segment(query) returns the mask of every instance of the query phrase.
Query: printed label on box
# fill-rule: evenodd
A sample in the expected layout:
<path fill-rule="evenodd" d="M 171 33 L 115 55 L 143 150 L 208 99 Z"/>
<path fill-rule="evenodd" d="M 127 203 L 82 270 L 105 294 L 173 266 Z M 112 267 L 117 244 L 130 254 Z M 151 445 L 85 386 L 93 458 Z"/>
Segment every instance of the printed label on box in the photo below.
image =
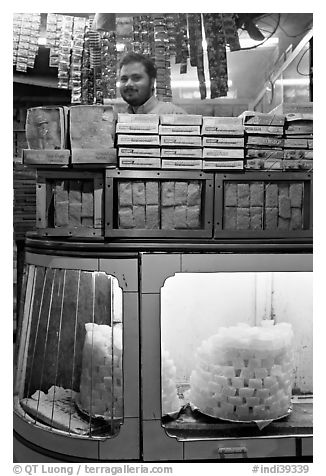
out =
<path fill-rule="evenodd" d="M 117 141 L 118 145 L 159 145 L 160 143 L 160 139 L 158 135 L 136 135 L 118 134 L 118 138 Z"/>
<path fill-rule="evenodd" d="M 181 160 L 183 159 L 176 160 L 166 159 L 162 159 L 162 168 L 177 169 L 181 168 L 184 169 L 202 169 L 202 160 Z"/>
<path fill-rule="evenodd" d="M 160 116 L 160 123 L 163 125 L 201 125 L 202 123 L 202 117 L 201 115 L 179 114 L 164 114 Z"/>
<path fill-rule="evenodd" d="M 120 157 L 119 160 L 119 167 L 124 168 L 161 168 L 161 159 L 159 158 L 132 158 Z"/>
<path fill-rule="evenodd" d="M 203 151 L 203 158 L 232 158 L 230 159 L 239 158 L 244 158 L 244 149 L 238 149 L 232 148 L 228 149 L 218 148 L 204 148 Z"/>
<path fill-rule="evenodd" d="M 162 135 L 195 135 L 200 136 L 200 126 L 182 125 L 170 126 L 160 125 L 159 128 L 159 134 Z"/>
<path fill-rule="evenodd" d="M 119 156 L 126 157 L 160 157 L 161 153 L 161 151 L 159 147 L 153 148 L 143 148 L 139 147 L 135 148 L 127 147 L 120 147 L 118 151 Z"/>
<path fill-rule="evenodd" d="M 157 124 L 147 123 L 117 123 L 116 126 L 116 133 L 140 134 L 157 134 L 158 132 L 158 126 Z"/>
<path fill-rule="evenodd" d="M 206 147 L 237 147 L 239 148 L 244 147 L 244 137 L 203 137 L 203 146 Z"/>
<path fill-rule="evenodd" d="M 162 148 L 161 151 L 161 157 L 175 157 L 202 158 L 202 149 L 198 149 L 188 148 L 184 149 L 178 148 Z"/>
<path fill-rule="evenodd" d="M 284 131 L 284 127 L 274 126 L 267 126 L 251 125 L 247 125 L 245 124 L 244 128 L 247 133 L 254 134 L 266 134 L 282 136 Z"/>
<path fill-rule="evenodd" d="M 41 150 L 37 149 L 23 149 L 23 163 L 29 165 L 68 165 L 69 162 L 70 152 L 69 150 L 55 150 L 51 149 L 47 150 L 45 149 Z"/>
<path fill-rule="evenodd" d="M 161 136 L 160 141 L 161 139 L 161 145 L 168 146 L 175 146 L 179 145 L 193 147 L 201 147 L 202 143 L 202 138 L 199 136 Z"/>
<path fill-rule="evenodd" d="M 211 160 L 203 160 L 203 169 L 243 169 L 244 165 L 243 161 L 223 161 L 217 160 L 219 161 Z"/>

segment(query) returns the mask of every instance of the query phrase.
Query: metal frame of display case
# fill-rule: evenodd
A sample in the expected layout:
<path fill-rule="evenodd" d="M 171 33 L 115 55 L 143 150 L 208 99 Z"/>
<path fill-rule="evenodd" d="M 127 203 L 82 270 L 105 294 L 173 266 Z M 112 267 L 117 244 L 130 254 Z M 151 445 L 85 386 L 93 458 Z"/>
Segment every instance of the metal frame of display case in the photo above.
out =
<path fill-rule="evenodd" d="M 213 231 L 213 207 L 214 187 L 213 174 L 201 172 L 189 171 L 127 171 L 107 169 L 106 172 L 105 195 L 105 237 L 114 238 L 178 238 L 187 238 L 191 239 L 202 238 L 211 238 Z M 125 180 L 128 179 L 137 181 L 141 180 L 156 181 L 167 180 L 172 181 L 177 180 L 188 181 L 193 180 L 202 182 L 204 187 L 201 194 L 202 201 L 201 208 L 202 214 L 201 218 L 202 224 L 202 228 L 198 229 L 175 229 L 171 230 L 163 229 L 135 229 L 131 228 L 125 229 L 119 229 L 115 225 L 117 214 L 117 207 L 118 195 L 115 185 L 119 179 Z"/>
<path fill-rule="evenodd" d="M 126 259 L 102 258 L 61 257 L 50 255 L 26 253 L 26 264 L 30 264 L 50 268 L 72 269 L 90 271 L 101 271 L 116 277 L 123 292 L 123 339 L 124 343 L 123 352 L 123 384 L 124 418 L 119 432 L 115 437 L 90 439 L 81 437 L 61 434 L 44 425 L 35 425 L 33 421 L 24 417 L 24 412 L 19 410 L 19 402 L 14 410 L 14 456 L 21 462 L 35 462 L 35 454 L 41 455 L 37 461 L 63 461 L 90 460 L 95 461 L 128 459 L 133 460 L 140 458 L 140 447 L 139 390 L 139 325 L 138 302 L 138 262 L 137 257 Z M 22 310 L 24 314 L 19 328 L 17 341 L 22 344 L 18 347 L 17 361 L 22 360 L 24 352 L 23 347 L 25 319 L 29 304 L 28 295 Z M 26 288 L 26 294 L 30 293 L 32 289 Z"/>
<path fill-rule="evenodd" d="M 271 430 L 275 422 L 261 434 L 251 428 L 244 437 L 239 425 L 235 425 L 233 434 L 222 425 L 218 426 L 209 436 L 191 432 L 187 437 L 187 425 L 182 432 L 182 423 L 179 427 L 179 431 L 175 431 L 168 425 L 163 426 L 162 421 L 161 396 L 161 326 L 160 317 L 161 291 L 166 279 L 180 273 L 238 271 L 312 271 L 312 254 L 243 254 L 193 253 L 158 254 L 142 253 L 141 258 L 141 286 L 140 290 L 141 320 L 141 358 L 143 449 L 143 461 L 170 460 L 199 460 L 233 458 L 300 457 L 311 452 L 312 438 L 312 430 L 303 424 L 301 428 L 288 427 L 279 432 Z"/>
<path fill-rule="evenodd" d="M 248 241 L 255 239 L 274 239 L 287 238 L 294 242 L 303 238 L 312 240 L 313 212 L 313 196 L 312 173 L 298 172 L 266 172 L 261 171 L 257 172 L 247 172 L 244 174 L 215 174 L 215 181 L 214 221 L 214 239 L 226 238 L 235 239 L 235 238 L 244 239 Z M 286 182 L 290 183 L 295 182 L 304 182 L 303 212 L 303 230 L 228 230 L 223 228 L 223 216 L 224 202 L 223 195 L 225 182 L 239 182 L 243 183 L 264 182 Z"/>

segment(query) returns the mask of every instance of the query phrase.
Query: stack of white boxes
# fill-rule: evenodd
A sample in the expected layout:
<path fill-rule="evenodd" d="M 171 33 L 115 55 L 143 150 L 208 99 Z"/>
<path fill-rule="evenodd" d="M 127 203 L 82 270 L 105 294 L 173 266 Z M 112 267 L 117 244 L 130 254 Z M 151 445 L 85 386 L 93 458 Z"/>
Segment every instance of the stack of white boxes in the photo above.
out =
<path fill-rule="evenodd" d="M 119 163 L 119 168 L 148 168 L 153 169 L 161 168 L 160 149 L 160 140 L 158 132 L 159 124 L 159 115 L 153 114 L 136 114 L 118 113 L 118 121 L 116 125 L 117 140 Z"/>
<path fill-rule="evenodd" d="M 159 130 L 161 147 L 162 169 L 189 169 L 202 170 L 202 142 L 201 133 L 202 115 L 171 114 L 160 115 L 160 123 Z"/>
<path fill-rule="evenodd" d="M 202 131 L 203 141 L 203 170 L 242 170 L 244 167 L 244 129 L 241 118 L 233 117 L 203 117 Z"/>
<path fill-rule="evenodd" d="M 284 138 L 283 140 L 285 116 L 281 114 L 267 114 L 254 111 L 245 111 L 241 116 L 243 120 L 244 127 L 246 134 L 246 160 L 245 169 L 276 171 L 282 171 L 283 167 L 283 152 Z"/>
<path fill-rule="evenodd" d="M 286 114 L 285 119 L 284 159 L 284 170 L 296 170 L 300 169 L 311 170 L 313 169 L 313 117 L 312 113 L 299 113 L 295 112 Z"/>

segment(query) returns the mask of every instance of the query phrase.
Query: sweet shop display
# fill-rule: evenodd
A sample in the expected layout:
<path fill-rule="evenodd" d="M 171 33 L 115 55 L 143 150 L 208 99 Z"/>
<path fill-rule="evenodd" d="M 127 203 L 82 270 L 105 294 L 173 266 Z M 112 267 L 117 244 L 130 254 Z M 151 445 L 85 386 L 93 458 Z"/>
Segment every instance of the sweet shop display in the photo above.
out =
<path fill-rule="evenodd" d="M 258 326 L 252 327 L 243 323 L 232 327 L 221 327 L 218 333 L 210 337 L 202 343 L 197 352 L 197 364 L 191 375 L 190 380 L 191 389 L 189 397 L 191 402 L 206 414 L 227 420 L 238 421 L 273 420 L 287 415 L 291 408 L 294 364 L 293 357 L 293 333 L 292 326 L 287 323 L 274 324 L 273 320 L 265 320 Z"/>
<path fill-rule="evenodd" d="M 85 326 L 86 332 L 82 356 L 82 366 L 80 382 L 79 405 L 82 410 L 93 417 L 97 417 L 101 416 L 107 419 L 114 418 L 122 418 L 123 413 L 122 390 L 122 333 L 120 327 L 112 328 L 105 324 L 100 325 L 93 323 L 87 323 Z"/>

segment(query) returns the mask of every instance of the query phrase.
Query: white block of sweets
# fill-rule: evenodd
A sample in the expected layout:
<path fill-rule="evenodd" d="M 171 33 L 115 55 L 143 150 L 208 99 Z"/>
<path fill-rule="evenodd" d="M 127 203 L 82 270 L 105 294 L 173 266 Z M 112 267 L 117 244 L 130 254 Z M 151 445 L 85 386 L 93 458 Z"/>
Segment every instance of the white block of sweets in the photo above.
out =
<path fill-rule="evenodd" d="M 162 349 L 162 388 L 162 414 L 165 414 L 173 412 L 178 411 L 180 407 L 180 401 L 177 394 L 176 381 L 176 368 L 170 356 L 168 351 Z"/>
<path fill-rule="evenodd" d="M 293 346 L 293 333 L 291 325 L 287 323 L 274 324 L 274 320 L 263 320 L 260 325 L 252 327 L 246 324 L 230 327 L 221 327 L 218 333 L 210 337 L 202 343 L 197 352 L 197 364 L 190 377 L 190 401 L 206 414 L 234 421 L 247 421 L 276 419 L 287 414 L 290 407 L 294 375 Z"/>
<path fill-rule="evenodd" d="M 80 385 L 79 404 L 82 410 L 91 416 L 96 417 L 101 416 L 105 418 L 121 418 L 123 405 L 122 382 L 122 328 L 116 324 L 113 329 L 108 325 L 100 325 L 93 323 L 85 323 L 86 332 L 82 356 L 82 365 Z"/>

